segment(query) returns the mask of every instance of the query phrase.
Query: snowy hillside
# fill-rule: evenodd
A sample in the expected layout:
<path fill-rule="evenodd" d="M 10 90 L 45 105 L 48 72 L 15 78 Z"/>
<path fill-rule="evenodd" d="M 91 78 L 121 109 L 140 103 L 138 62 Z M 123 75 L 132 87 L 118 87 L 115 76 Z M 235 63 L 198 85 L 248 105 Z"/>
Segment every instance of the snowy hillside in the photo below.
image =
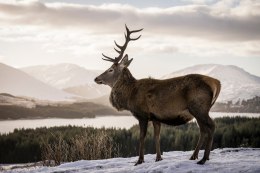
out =
<path fill-rule="evenodd" d="M 145 163 L 134 167 L 134 164 L 138 157 L 126 158 L 117 158 L 105 160 L 95 160 L 89 161 L 83 160 L 69 163 L 65 163 L 59 166 L 55 167 L 47 167 L 37 166 L 27 167 L 23 165 L 3 166 L 2 169 L 5 169 L 8 173 L 15 172 L 32 172 L 36 173 L 57 172 L 63 172 L 70 173 L 74 172 L 89 173 L 117 173 L 154 173 L 158 172 L 169 173 L 175 172 L 176 173 L 199 173 L 203 172 L 220 173 L 236 173 L 241 172 L 260 173 L 260 149 L 250 149 L 236 148 L 230 149 L 227 148 L 223 149 L 216 149 L 211 152 L 211 160 L 207 161 L 204 165 L 199 165 L 195 163 L 198 161 L 188 160 L 192 153 L 192 151 L 184 152 L 180 151 L 166 152 L 163 155 L 163 160 L 159 162 L 154 162 L 155 155 L 145 155 Z M 202 157 L 202 150 L 199 157 Z M 19 169 L 9 169 L 13 167 Z"/>
<path fill-rule="evenodd" d="M 94 78 L 98 76 L 101 72 L 99 71 L 92 70 L 88 70 L 84 68 L 74 64 L 70 64 L 64 63 L 62 64 L 33 66 L 20 69 L 22 70 L 28 74 L 45 83 L 59 89 L 62 89 L 67 92 L 80 96 L 82 96 L 89 99 L 99 97 L 109 93 L 110 89 L 109 87 L 102 85 L 98 85 L 94 82 Z"/>
<path fill-rule="evenodd" d="M 205 64 L 207 65 L 198 65 L 186 68 L 182 70 L 174 72 L 165 76 L 163 76 L 163 79 L 175 77 L 193 73 L 202 74 L 206 75 L 211 76 L 220 80 L 222 85 L 221 92 L 219 97 L 217 101 L 227 101 L 231 100 L 236 101 L 240 98 L 240 100 L 253 98 L 255 96 L 260 96 L 260 77 L 255 76 L 236 66 L 230 65 Z"/>
<path fill-rule="evenodd" d="M 50 85 L 60 89 L 81 85 L 88 83 L 94 83 L 94 78 L 98 75 L 97 71 L 94 71 L 88 70 L 84 68 L 74 64 L 70 64 L 64 63 L 63 64 L 49 65 L 43 65 L 21 68 L 21 70 L 25 72 L 39 80 Z"/>
<path fill-rule="evenodd" d="M 14 68 L 1 63 L 0 64 L 0 93 L 7 93 L 18 96 L 23 96 L 35 98 L 45 100 L 51 100 L 56 101 L 67 100 L 75 96 L 72 95 L 52 87 L 30 76 L 24 72 L 20 70 Z"/>

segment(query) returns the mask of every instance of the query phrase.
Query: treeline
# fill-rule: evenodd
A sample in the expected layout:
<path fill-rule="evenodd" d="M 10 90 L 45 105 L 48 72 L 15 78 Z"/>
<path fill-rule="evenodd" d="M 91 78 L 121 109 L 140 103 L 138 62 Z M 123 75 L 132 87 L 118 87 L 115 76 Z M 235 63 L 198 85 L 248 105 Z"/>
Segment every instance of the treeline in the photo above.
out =
<path fill-rule="evenodd" d="M 260 97 L 258 96 L 254 96 L 256 97 L 246 100 L 239 100 L 235 102 L 230 101 L 226 103 L 218 103 L 220 102 L 215 103 L 211 110 L 211 111 L 216 112 L 237 112 L 254 113 L 260 113 Z"/>
<path fill-rule="evenodd" d="M 43 105 L 38 105 L 37 104 L 35 108 L 28 108 L 19 106 L 11 105 L 0 105 L 0 120 L 9 119 L 17 119 L 26 118 L 30 119 L 39 118 L 87 118 L 94 118 L 96 114 L 97 115 L 116 115 L 120 114 L 119 112 L 110 107 L 94 103 L 88 102 L 76 102 L 78 103 L 67 104 L 49 105 L 41 106 Z"/>
<path fill-rule="evenodd" d="M 15 130 L 13 133 L 0 135 L 0 163 L 18 163 L 35 162 L 43 160 L 54 160 L 56 165 L 65 162 L 83 159 L 89 160 L 94 159 L 103 159 L 117 157 L 128 157 L 138 155 L 139 128 L 137 125 L 128 130 L 122 129 L 103 129 L 105 128 L 98 129 L 89 127 L 87 128 L 70 126 L 66 127 L 40 128 L 35 130 L 29 129 Z M 225 117 L 227 118 L 219 118 L 215 119 L 216 125 L 217 126 L 214 138 L 213 148 L 236 147 L 260 147 L 260 118 Z M 199 130 L 195 122 L 184 125 L 175 127 L 169 126 L 163 126 L 161 130 L 161 151 L 167 151 L 180 150 L 185 151 L 194 149 L 197 143 L 199 136 Z M 145 153 L 155 153 L 155 149 L 153 137 L 153 129 L 151 125 L 149 125 L 148 131 L 145 144 Z"/>

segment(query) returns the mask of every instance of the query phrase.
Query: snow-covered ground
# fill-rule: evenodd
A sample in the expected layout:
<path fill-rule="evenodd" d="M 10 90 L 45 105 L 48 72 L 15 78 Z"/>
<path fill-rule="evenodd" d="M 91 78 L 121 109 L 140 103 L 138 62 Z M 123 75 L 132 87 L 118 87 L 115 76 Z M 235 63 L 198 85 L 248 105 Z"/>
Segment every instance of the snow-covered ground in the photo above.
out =
<path fill-rule="evenodd" d="M 197 165 L 196 161 L 188 160 L 192 153 L 192 151 L 185 152 L 179 151 L 165 152 L 163 155 L 163 160 L 159 162 L 154 162 L 155 156 L 151 154 L 145 155 L 145 163 L 134 167 L 134 164 L 138 157 L 124 158 L 118 158 L 103 160 L 94 160 L 90 161 L 84 160 L 68 163 L 61 164 L 60 166 L 54 167 L 47 167 L 37 166 L 26 168 L 12 169 L 6 170 L 4 171 L 12 173 L 19 172 L 43 173 L 48 172 L 50 173 L 53 172 L 59 173 L 64 172 L 69 173 L 74 172 L 91 173 L 89 172 L 108 173 L 120 172 L 125 173 L 159 173 L 157 172 L 166 173 L 199 173 L 203 172 L 234 173 L 244 172 L 251 173 L 260 173 L 260 149 L 244 148 L 227 148 L 223 149 L 216 149 L 211 152 L 211 160 L 207 161 L 204 165 Z M 200 151 L 200 159 L 204 151 Z M 7 168 L 6 166 L 1 168 Z"/>

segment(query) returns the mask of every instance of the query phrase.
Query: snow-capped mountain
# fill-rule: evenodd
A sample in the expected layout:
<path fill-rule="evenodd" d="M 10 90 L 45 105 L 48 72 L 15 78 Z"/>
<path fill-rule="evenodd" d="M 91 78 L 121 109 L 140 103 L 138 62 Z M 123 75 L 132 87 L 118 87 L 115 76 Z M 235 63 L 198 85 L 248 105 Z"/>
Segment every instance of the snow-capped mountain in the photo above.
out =
<path fill-rule="evenodd" d="M 76 95 L 84 97 L 90 99 L 101 97 L 109 94 L 110 88 L 106 86 L 102 85 L 98 85 L 94 83 L 94 78 L 102 72 L 92 70 L 88 70 L 84 68 L 77 65 L 71 64 L 58 64 L 56 65 L 52 65 L 36 66 L 24 68 L 22 70 L 29 74 L 33 76 L 37 79 L 47 84 L 57 88 L 62 89 L 67 92 Z M 186 68 L 172 73 L 164 76 L 161 78 L 164 79 L 194 73 L 207 75 L 219 79 L 221 82 L 222 86 L 220 95 L 217 101 L 225 102 L 231 100 L 235 101 L 245 99 L 249 99 L 255 96 L 260 96 L 260 77 L 255 76 L 236 66 L 229 65 L 205 64 L 203 65 L 198 65 Z"/>
<path fill-rule="evenodd" d="M 49 65 L 45 65 L 33 66 L 22 68 L 20 69 L 23 71 L 34 77 L 39 80 L 52 86 L 61 89 L 82 85 L 86 84 L 86 83 L 90 84 L 94 83 L 94 79 L 97 75 L 98 73 L 97 71 L 89 70 L 86 69 L 77 65 L 73 64 L 61 63 L 63 64 Z"/>
<path fill-rule="evenodd" d="M 1 63 L 0 64 L 0 93 L 8 93 L 19 96 L 23 96 L 35 98 L 45 100 L 59 101 L 64 100 L 69 100 L 73 97 L 75 97 L 76 96 L 57 89 L 46 84 L 34 78 L 22 71 L 6 65 Z"/>
<path fill-rule="evenodd" d="M 177 71 L 162 77 L 163 79 L 170 78 L 178 76 L 182 76 L 188 74 L 196 73 L 197 74 L 202 74 L 210 76 L 220 80 L 221 82 L 221 90 L 220 95 L 217 101 L 228 101 L 232 100 L 234 101 L 251 98 L 255 96 L 260 96 L 260 77 L 256 76 L 255 76 L 236 66 L 230 65 L 204 64 L 206 65 L 198 65 L 186 68 L 182 70 Z"/>
<path fill-rule="evenodd" d="M 59 89 L 62 89 L 67 92 L 70 93 L 90 99 L 102 96 L 109 93 L 110 89 L 109 87 L 102 85 L 98 85 L 94 82 L 94 78 L 100 74 L 102 72 L 93 70 L 88 70 L 84 68 L 74 64 L 70 64 L 64 63 L 62 64 L 33 66 L 20 69 L 22 70 L 28 74 L 45 83 Z"/>

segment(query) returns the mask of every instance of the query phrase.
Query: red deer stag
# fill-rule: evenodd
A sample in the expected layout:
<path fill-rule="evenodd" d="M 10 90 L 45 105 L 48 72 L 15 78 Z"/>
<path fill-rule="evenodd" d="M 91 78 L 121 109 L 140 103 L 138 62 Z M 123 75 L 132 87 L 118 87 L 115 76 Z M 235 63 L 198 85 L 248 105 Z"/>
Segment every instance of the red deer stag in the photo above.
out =
<path fill-rule="evenodd" d="M 151 79 L 151 78 L 137 80 L 132 75 L 127 67 L 129 66 L 133 59 L 128 60 L 128 55 L 123 56 L 129 42 L 137 40 L 141 37 L 141 35 L 135 38 L 130 38 L 130 34 L 142 31 L 142 29 L 130 31 L 126 26 L 125 42 L 123 46 L 118 45 L 115 41 L 115 44 L 119 48 L 114 50 L 119 53 L 119 57 L 111 58 L 103 54 L 104 58 L 102 59 L 114 63 L 111 67 L 99 76 L 95 78 L 95 83 L 109 85 L 112 89 L 110 95 L 110 103 L 118 110 L 128 110 L 138 119 L 140 129 L 139 152 L 139 158 L 135 165 L 140 164 L 144 162 L 144 141 L 147 131 L 148 121 L 152 121 L 154 128 L 154 135 L 156 150 L 156 161 L 162 160 L 160 149 L 160 133 L 161 123 L 175 126 L 187 123 L 194 118 L 196 119 L 200 129 L 200 136 L 196 147 L 190 159 L 193 160 L 198 159 L 198 153 L 205 140 L 205 150 L 203 158 L 197 163 L 200 164 L 204 164 L 208 160 L 213 140 L 213 134 L 215 129 L 215 125 L 213 121 L 209 116 L 209 110 L 215 102 L 219 94 L 221 86 L 219 80 L 207 76 L 196 74 L 192 74 L 164 80 Z"/>

